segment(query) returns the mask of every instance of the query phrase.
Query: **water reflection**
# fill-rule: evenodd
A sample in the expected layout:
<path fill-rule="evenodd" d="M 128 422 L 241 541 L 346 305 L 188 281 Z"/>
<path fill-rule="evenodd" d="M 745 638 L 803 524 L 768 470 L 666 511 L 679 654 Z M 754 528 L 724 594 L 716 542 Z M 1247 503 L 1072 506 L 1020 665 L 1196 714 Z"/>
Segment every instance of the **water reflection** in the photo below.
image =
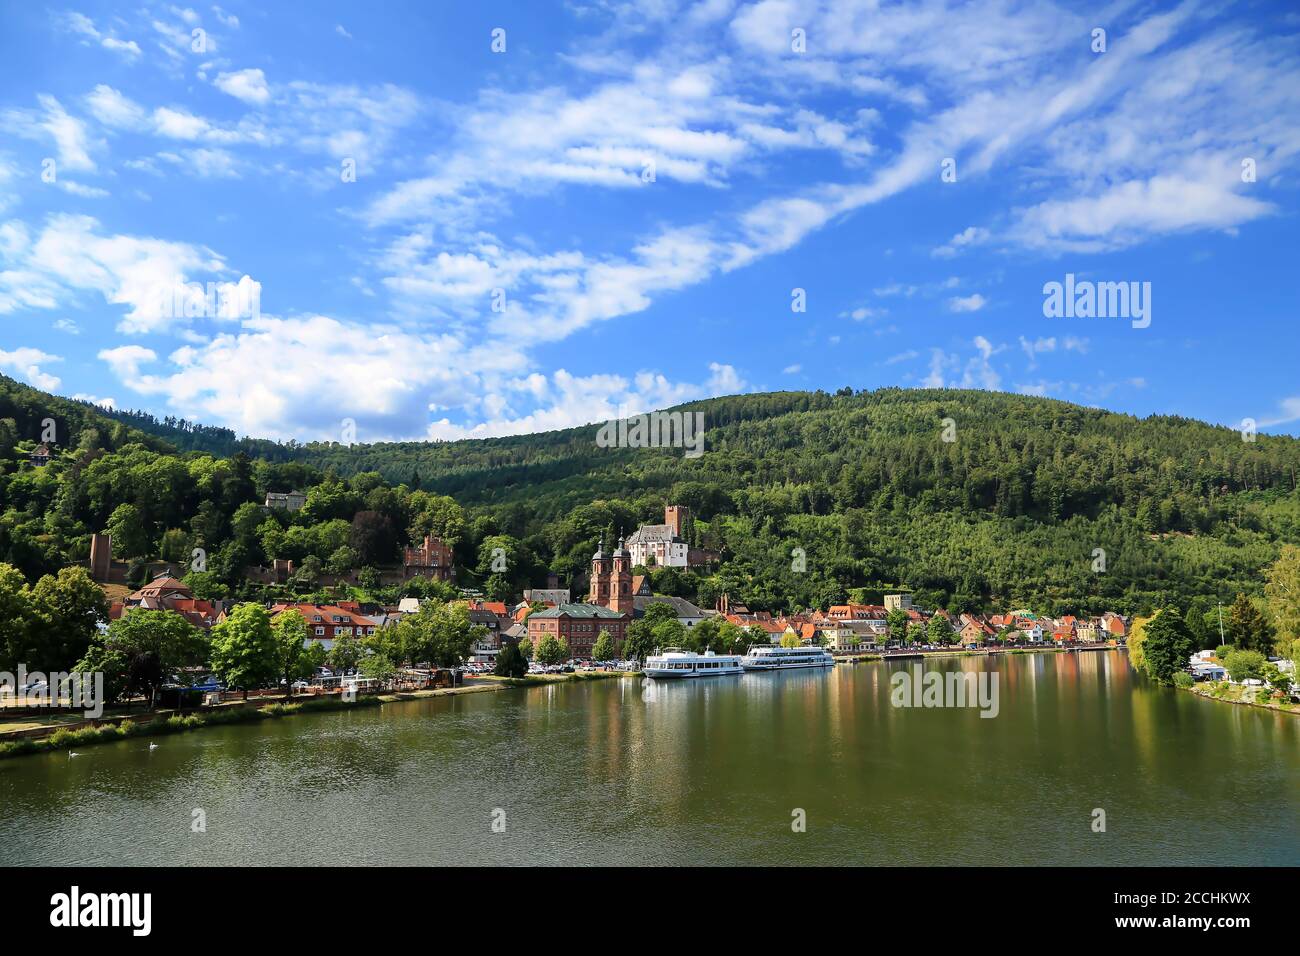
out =
<path fill-rule="evenodd" d="M 58 753 L 0 762 L 0 863 L 486 863 L 1108 863 L 1295 862 L 1300 856 L 1294 809 L 1300 790 L 1300 721 L 1266 712 L 1208 701 L 1152 685 L 1132 672 L 1123 654 L 1094 652 L 926 660 L 924 670 L 998 674 L 1001 707 L 995 719 L 981 719 L 977 709 L 892 707 L 890 675 L 914 664 L 902 661 L 672 682 L 625 678 L 468 695 L 229 727 L 164 738 L 152 753 L 141 740 L 94 747 L 76 761 Z M 1106 808 L 1110 833 L 1094 835 L 1089 826 L 1093 807 Z M 208 812 L 208 833 L 190 833 L 190 812 L 197 806 Z M 788 824 L 794 807 L 808 813 L 808 832 L 794 835 Z M 507 812 L 507 832 L 490 831 L 494 808 Z"/>

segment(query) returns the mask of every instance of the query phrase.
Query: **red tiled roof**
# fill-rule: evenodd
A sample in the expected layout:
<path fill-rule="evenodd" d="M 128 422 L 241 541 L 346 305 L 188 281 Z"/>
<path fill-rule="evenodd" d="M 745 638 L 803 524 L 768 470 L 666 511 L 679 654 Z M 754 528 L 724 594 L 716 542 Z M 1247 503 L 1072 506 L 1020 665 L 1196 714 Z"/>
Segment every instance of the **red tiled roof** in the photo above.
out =
<path fill-rule="evenodd" d="M 355 602 L 344 602 L 338 605 L 288 604 L 274 604 L 270 610 L 272 618 L 291 610 L 297 610 L 306 620 L 309 626 L 321 624 L 329 625 L 378 628 L 377 622 L 360 614 L 344 605 L 360 608 Z M 334 621 L 335 617 L 345 618 L 340 621 Z M 320 621 L 313 620 L 320 616 Z"/>

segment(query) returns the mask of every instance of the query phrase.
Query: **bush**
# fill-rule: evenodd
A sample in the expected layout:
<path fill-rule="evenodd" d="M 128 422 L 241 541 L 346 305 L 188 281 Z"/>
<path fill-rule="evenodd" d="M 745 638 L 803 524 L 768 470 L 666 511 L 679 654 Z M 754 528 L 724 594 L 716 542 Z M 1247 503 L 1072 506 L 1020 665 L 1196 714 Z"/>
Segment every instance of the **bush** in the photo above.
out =
<path fill-rule="evenodd" d="M 1173 682 L 1175 687 L 1186 689 L 1192 687 L 1195 682 L 1191 675 L 1186 672 L 1180 671 L 1174 675 Z"/>

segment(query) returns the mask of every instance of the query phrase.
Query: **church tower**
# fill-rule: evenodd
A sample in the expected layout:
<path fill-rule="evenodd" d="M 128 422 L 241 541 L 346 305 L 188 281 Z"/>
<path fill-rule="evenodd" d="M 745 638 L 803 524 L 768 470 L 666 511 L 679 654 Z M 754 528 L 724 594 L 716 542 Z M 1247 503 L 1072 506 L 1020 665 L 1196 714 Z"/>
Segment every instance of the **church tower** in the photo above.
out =
<path fill-rule="evenodd" d="M 593 556 L 588 603 L 601 606 L 607 606 L 610 599 L 610 558 L 603 553 L 603 536 L 597 551 Z"/>
<path fill-rule="evenodd" d="M 620 613 L 632 614 L 634 606 L 632 590 L 631 556 L 625 545 L 624 541 L 621 537 L 612 558 L 612 569 L 609 579 L 609 598 L 607 605 L 610 609 Z"/>

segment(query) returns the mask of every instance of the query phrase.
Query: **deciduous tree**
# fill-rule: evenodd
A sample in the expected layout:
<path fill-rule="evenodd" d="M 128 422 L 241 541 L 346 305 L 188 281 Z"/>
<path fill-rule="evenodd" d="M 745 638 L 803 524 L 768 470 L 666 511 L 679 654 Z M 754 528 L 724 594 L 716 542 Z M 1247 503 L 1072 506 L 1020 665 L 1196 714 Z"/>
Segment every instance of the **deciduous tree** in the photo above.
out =
<path fill-rule="evenodd" d="M 250 689 L 259 687 L 276 679 L 278 675 L 278 652 L 267 610 L 260 605 L 250 603 L 237 606 L 213 629 L 212 666 L 226 686 L 243 690 L 245 700 Z"/>

